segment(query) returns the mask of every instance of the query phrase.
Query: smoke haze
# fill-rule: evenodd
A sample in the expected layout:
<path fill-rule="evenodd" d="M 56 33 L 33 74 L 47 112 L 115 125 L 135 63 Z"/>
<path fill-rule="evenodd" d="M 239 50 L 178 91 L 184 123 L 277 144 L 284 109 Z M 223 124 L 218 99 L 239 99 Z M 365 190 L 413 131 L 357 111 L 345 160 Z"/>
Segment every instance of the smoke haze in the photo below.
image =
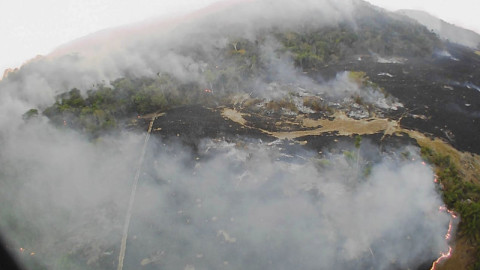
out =
<path fill-rule="evenodd" d="M 286 160 L 278 147 L 247 139 L 244 146 L 220 140 L 205 140 L 197 154 L 179 144 L 169 143 L 153 138 L 149 143 L 140 181 L 127 247 L 125 267 L 131 269 L 371 269 L 414 268 L 448 248 L 444 238 L 449 215 L 437 211 L 442 202 L 434 186 L 432 169 L 418 162 L 400 158 L 397 152 L 408 151 L 418 160 L 417 149 L 400 149 L 383 153 L 367 143 L 359 149 L 349 145 L 349 150 L 358 156 L 353 160 L 344 154 L 326 154 L 322 157 L 303 149 L 299 154 L 304 156 Z M 353 16 L 358 1 L 303 1 L 301 5 L 293 1 L 248 1 L 205 16 L 181 22 L 148 34 L 134 36 L 63 55 L 54 55 L 31 62 L 0 82 L 1 202 L 0 212 L 2 233 L 9 239 L 9 247 L 17 249 L 27 244 L 41 265 L 53 270 L 77 261 L 69 255 L 82 254 L 91 269 L 115 269 L 123 222 L 144 136 L 131 130 L 103 136 L 94 141 L 67 128 L 54 127 L 43 115 L 24 122 L 22 115 L 30 108 L 44 108 L 54 102 L 56 95 L 75 87 L 84 91 L 98 84 L 107 84 L 120 76 L 154 77 L 163 71 L 184 82 L 206 83 L 204 69 L 215 62 L 220 50 L 239 37 L 255 42 L 265 29 L 302 29 L 311 23 L 328 26 L 344 22 L 354 23 Z M 279 41 L 269 35 L 261 45 L 261 54 L 266 60 L 268 75 L 250 80 L 250 84 L 239 90 L 273 98 L 287 85 L 287 91 L 303 89 L 313 93 L 323 93 L 336 98 L 344 98 L 360 91 L 343 73 L 331 81 L 313 80 L 297 71 L 288 53 L 278 53 Z M 359 160 L 369 152 L 379 156 L 369 175 L 365 174 Z M 366 99 L 378 100 L 375 93 L 366 93 Z"/>

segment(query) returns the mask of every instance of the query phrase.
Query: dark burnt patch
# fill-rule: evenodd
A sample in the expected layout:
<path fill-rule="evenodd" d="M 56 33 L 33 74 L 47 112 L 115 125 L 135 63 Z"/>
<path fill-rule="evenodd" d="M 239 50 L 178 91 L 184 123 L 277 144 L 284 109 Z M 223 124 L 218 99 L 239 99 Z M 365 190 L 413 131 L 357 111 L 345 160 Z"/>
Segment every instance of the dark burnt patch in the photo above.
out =
<path fill-rule="evenodd" d="M 480 154 L 480 146 L 478 134 L 480 134 L 480 56 L 476 55 L 472 50 L 455 44 L 448 44 L 447 49 L 451 56 L 433 56 L 429 58 L 410 58 L 404 63 L 379 63 L 371 57 L 367 57 L 360 60 L 354 59 L 326 67 L 318 72 L 328 78 L 341 71 L 362 71 L 366 73 L 370 80 L 390 94 L 398 98 L 405 107 L 400 124 L 405 128 L 419 131 L 437 137 L 443 138 L 459 150 Z M 386 72 L 392 76 L 385 76 Z"/>
<path fill-rule="evenodd" d="M 197 149 L 202 139 L 209 138 L 221 138 L 227 140 L 233 140 L 243 137 L 260 139 L 266 142 L 276 140 L 273 137 L 256 129 L 243 126 L 228 119 L 222 118 L 220 109 L 211 109 L 198 105 L 193 105 L 189 106 L 183 106 L 166 111 L 164 116 L 158 117 L 154 122 L 152 133 L 166 140 L 178 140 L 184 144 Z"/>
<path fill-rule="evenodd" d="M 306 141 L 306 147 L 320 153 L 326 152 L 335 153 L 339 153 L 351 150 L 355 142 L 356 135 L 350 136 L 343 136 L 332 133 L 319 136 L 306 136 L 297 138 L 296 141 Z M 362 145 L 371 144 L 376 146 L 379 150 L 388 152 L 400 149 L 408 145 L 418 146 L 416 140 L 411 138 L 407 134 L 391 135 L 384 136 L 383 132 L 374 134 L 368 135 L 362 135 Z"/>

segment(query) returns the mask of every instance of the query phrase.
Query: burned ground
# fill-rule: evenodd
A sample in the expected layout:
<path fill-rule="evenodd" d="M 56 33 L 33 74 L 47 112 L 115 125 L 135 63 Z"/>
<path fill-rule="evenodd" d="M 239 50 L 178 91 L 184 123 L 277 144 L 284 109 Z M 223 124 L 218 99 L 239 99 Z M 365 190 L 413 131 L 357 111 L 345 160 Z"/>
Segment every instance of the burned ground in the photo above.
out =
<path fill-rule="evenodd" d="M 197 149 L 198 145 L 202 139 L 211 138 L 221 138 L 231 140 L 242 137 L 247 138 L 260 139 L 266 141 L 273 141 L 274 138 L 256 129 L 246 127 L 228 119 L 222 118 L 220 108 L 211 109 L 198 105 L 192 105 L 172 109 L 167 111 L 164 116 L 158 117 L 155 121 L 153 127 L 153 134 L 157 134 L 163 138 L 167 139 L 176 138 L 185 144 Z"/>
<path fill-rule="evenodd" d="M 222 108 L 211 109 L 197 105 L 192 105 L 169 110 L 163 115 L 155 119 L 152 130 L 153 134 L 165 140 L 177 141 L 190 147 L 194 151 L 198 150 L 199 144 L 205 139 L 219 139 L 234 142 L 253 140 L 258 140 L 279 145 L 286 154 L 291 154 L 304 151 L 323 152 L 341 152 L 350 148 L 354 144 L 356 133 L 340 135 L 336 132 L 330 132 L 314 134 L 314 130 L 303 126 L 299 123 L 294 123 L 294 119 L 285 118 L 277 114 L 264 116 L 260 114 L 253 115 L 249 114 L 242 120 L 246 121 L 244 125 L 221 116 Z M 371 134 L 364 134 L 360 136 L 370 143 L 384 150 L 399 148 L 408 145 L 419 146 L 414 139 L 410 138 L 407 134 L 400 132 L 390 135 L 379 132 Z M 298 131 L 312 131 L 313 135 L 300 136 L 294 139 L 278 140 L 275 136 L 279 127 L 288 128 L 283 125 L 284 121 L 289 121 L 288 129 L 293 132 Z M 278 123 L 270 126 L 258 123 L 265 122 Z M 332 125 L 335 125 L 335 120 L 331 119 Z M 317 114 L 313 114 L 313 121 Z M 298 130 L 292 129 L 296 125 Z"/>
<path fill-rule="evenodd" d="M 372 57 L 366 57 L 355 59 L 333 66 L 327 67 L 319 73 L 327 78 L 340 70 L 359 71 L 366 72 L 370 80 L 378 85 L 390 94 L 398 98 L 404 105 L 407 110 L 404 115 L 389 115 L 389 117 L 401 117 L 401 124 L 404 128 L 417 130 L 444 139 L 460 150 L 480 154 L 480 146 L 476 134 L 480 133 L 480 82 L 480 57 L 468 49 L 457 45 L 450 44 L 448 50 L 452 57 L 436 57 L 429 59 L 409 59 L 404 63 L 379 63 Z"/>
<path fill-rule="evenodd" d="M 399 21 L 372 9 L 367 20 L 359 21 L 360 31 L 342 24 L 326 28 L 302 15 L 299 22 L 281 14 L 270 26 L 242 19 L 233 27 L 215 13 L 207 13 L 205 25 L 191 20 L 192 29 L 173 28 L 174 41 L 153 28 L 152 38 L 140 43 L 132 32 L 127 37 L 134 43 L 115 42 L 113 50 L 107 49 L 84 59 L 82 54 L 28 64 L 0 84 L 3 104 L 2 155 L 1 226 L 13 234 L 12 251 L 41 262 L 35 269 L 117 269 L 120 240 L 126 240 L 125 269 L 430 269 L 433 261 L 452 244 L 445 240 L 450 215 L 437 209 L 448 200 L 442 200 L 442 194 L 467 194 L 468 184 L 479 182 L 480 156 L 479 132 L 480 108 L 480 56 L 463 47 L 443 43 L 424 27 Z M 458 269 L 478 259 L 478 242 L 458 232 L 451 269 Z M 438 152 L 437 160 L 452 162 L 440 172 L 420 158 L 418 146 Z M 135 193 L 130 228 L 121 234 L 129 195 Z M 478 197 L 461 196 L 454 202 L 465 210 L 478 202 Z M 450 168 L 459 168 L 450 186 L 446 175 Z M 462 221 L 480 220 L 479 216 L 461 214 Z M 449 210 L 459 211 L 450 199 Z M 323 19 L 319 12 L 311 10 L 315 18 Z M 21 126 L 21 117 L 12 117 L 25 112 Z M 57 127 L 47 124 L 44 115 Z M 292 7 L 303 7 L 297 3 L 292 1 Z M 325 9 L 324 15 L 336 14 Z"/>

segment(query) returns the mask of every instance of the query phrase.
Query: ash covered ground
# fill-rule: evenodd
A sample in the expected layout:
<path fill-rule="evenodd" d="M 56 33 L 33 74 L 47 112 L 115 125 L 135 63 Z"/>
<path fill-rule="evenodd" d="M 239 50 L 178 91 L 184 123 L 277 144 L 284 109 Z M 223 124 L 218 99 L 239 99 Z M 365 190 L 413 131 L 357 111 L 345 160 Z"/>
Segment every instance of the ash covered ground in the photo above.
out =
<path fill-rule="evenodd" d="M 374 57 L 359 57 L 345 63 L 329 67 L 322 71 L 321 74 L 335 74 L 340 70 L 360 70 L 366 72 L 371 80 L 399 99 L 406 109 L 404 113 L 390 116 L 398 119 L 401 116 L 401 125 L 407 128 L 416 130 L 444 139 L 460 150 L 480 154 L 478 139 L 475 134 L 479 133 L 480 102 L 479 95 L 480 76 L 479 72 L 480 58 L 472 50 L 453 44 L 448 44 L 448 56 L 435 54 L 430 60 L 421 59 L 389 59 L 381 59 Z"/>
<path fill-rule="evenodd" d="M 0 84 L 0 130 L 1 154 L 0 225 L 8 240 L 7 248 L 32 269 L 116 269 L 123 262 L 124 269 L 427 269 L 440 257 L 453 260 L 450 270 L 473 265 L 477 246 L 475 238 L 444 205 L 456 210 L 469 209 L 480 201 L 475 188 L 480 170 L 478 140 L 480 109 L 479 52 L 442 41 L 424 27 L 358 1 L 305 1 L 305 5 L 285 0 L 275 6 L 269 1 L 254 1 L 220 9 L 213 20 L 210 12 L 155 33 L 140 33 L 121 46 L 101 43 L 77 53 L 41 58 L 8 75 Z M 462 216 L 475 226 L 475 213 Z M 126 239 L 126 256 L 121 255 L 122 239 Z M 123 44 L 121 37 L 111 43 Z"/>

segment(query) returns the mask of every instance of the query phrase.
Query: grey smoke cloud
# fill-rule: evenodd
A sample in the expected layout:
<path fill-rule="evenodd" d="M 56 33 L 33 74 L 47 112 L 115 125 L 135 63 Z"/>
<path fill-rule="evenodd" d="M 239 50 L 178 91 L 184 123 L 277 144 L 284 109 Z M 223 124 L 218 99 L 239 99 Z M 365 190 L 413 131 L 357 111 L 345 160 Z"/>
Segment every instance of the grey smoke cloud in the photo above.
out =
<path fill-rule="evenodd" d="M 233 39 L 240 37 L 254 41 L 259 35 L 258 28 L 267 29 L 274 27 L 278 29 L 299 29 L 308 24 L 323 25 L 332 25 L 346 20 L 350 22 L 356 1 L 347 0 L 340 2 L 326 0 L 305 2 L 300 5 L 293 1 L 285 0 L 283 1 L 247 1 L 228 8 L 220 12 L 211 12 L 194 19 L 187 18 L 183 21 L 165 25 L 159 24 L 161 28 L 137 34 L 127 29 L 128 35 L 114 34 L 109 41 L 93 36 L 91 42 L 78 41 L 83 46 L 66 45 L 59 50 L 61 54 L 54 52 L 48 57 L 26 64 L 17 75 L 4 80 L 7 85 L 14 87 L 13 91 L 24 93 L 26 99 L 40 92 L 41 99 L 34 102 L 42 101 L 42 105 L 51 103 L 55 95 L 71 88 L 87 89 L 99 82 L 107 82 L 126 75 L 154 77 L 158 72 L 167 72 L 183 80 L 193 80 L 201 77 L 201 66 L 205 63 L 189 56 L 194 51 L 203 51 L 203 55 L 216 56 L 219 49 L 225 47 L 228 38 Z"/>
<path fill-rule="evenodd" d="M 128 195 L 127 191 L 130 186 L 130 182 L 138 155 L 136 151 L 140 143 L 140 138 L 133 134 L 125 134 L 115 138 L 109 138 L 93 143 L 68 130 L 58 130 L 39 118 L 39 122 L 31 121 L 18 127 L 11 135 L 6 138 L 2 136 L 2 151 L 0 158 L 2 166 L 1 190 L 2 210 L 2 232 L 8 239 L 13 240 L 12 245 L 18 248 L 20 244 L 27 245 L 38 253 L 39 258 L 49 265 L 53 265 L 51 261 L 59 252 L 71 252 L 80 247 L 102 245 L 105 241 L 111 245 L 118 240 L 110 236 L 121 226 L 122 211 L 127 206 L 123 199 Z M 16 223 L 20 225 L 11 227 Z"/>
<path fill-rule="evenodd" d="M 206 141 L 201 149 L 206 157 L 196 161 L 196 156 L 179 145 L 165 145 L 160 141 L 151 140 L 138 192 L 127 249 L 126 263 L 134 269 L 145 268 L 215 269 L 220 268 L 277 269 L 358 269 L 359 265 L 372 266 L 376 269 L 389 269 L 393 266 L 410 267 L 429 259 L 447 248 L 444 237 L 448 215 L 437 211 L 442 202 L 435 189 L 432 170 L 421 164 L 396 158 L 394 154 L 384 154 L 368 178 L 359 177 L 364 173 L 343 155 L 331 154 L 327 160 L 296 159 L 292 162 L 283 161 L 281 150 L 260 143 L 241 148 L 225 142 Z M 20 116 L 30 108 L 41 108 L 54 102 L 55 95 L 75 87 L 85 90 L 97 84 L 125 76 L 155 76 L 159 72 L 168 72 L 183 81 L 202 82 L 205 67 L 232 38 L 243 37 L 254 41 L 257 36 L 256 26 L 300 29 L 306 21 L 322 25 L 334 24 L 351 18 L 356 1 L 304 1 L 301 5 L 293 1 L 254 1 L 216 15 L 209 15 L 199 20 L 187 21 L 166 30 L 114 44 L 103 44 L 96 48 L 60 56 L 52 56 L 30 63 L 0 83 L 1 197 L 0 215 L 20 221 L 21 225 L 0 223 L 12 246 L 25 244 L 34 249 L 42 263 L 54 269 L 66 254 L 83 254 L 89 266 L 107 269 L 114 268 L 131 184 L 141 150 L 142 135 L 129 132 L 104 137 L 92 142 L 71 130 L 54 127 L 43 116 L 24 122 Z M 278 44 L 272 36 L 260 50 L 269 63 L 269 70 L 278 86 L 257 77 L 254 90 L 266 97 L 275 97 L 283 88 L 287 92 L 300 87 L 314 93 L 325 93 L 342 97 L 361 93 L 358 87 L 341 74 L 333 81 L 320 83 L 300 74 L 294 67 L 288 54 L 277 55 Z M 208 57 L 202 60 L 183 52 L 197 50 Z M 365 147 L 361 153 L 377 152 L 373 147 Z M 24 236 L 26 231 L 35 231 L 34 235 Z"/>
<path fill-rule="evenodd" d="M 358 178 L 357 168 L 343 154 L 331 155 L 327 167 L 319 169 L 313 161 L 291 163 L 279 160 L 281 153 L 264 145 L 253 144 L 243 149 L 236 148 L 234 144 L 207 142 L 201 152 L 216 151 L 210 158 L 202 159 L 191 166 L 182 166 L 182 161 L 191 159 L 190 155 L 174 149 L 176 159 L 161 152 L 153 156 L 155 174 L 150 177 L 161 179 L 165 183 L 152 192 L 152 186 L 145 184 L 138 192 L 151 194 L 147 196 L 140 195 L 137 204 L 141 210 L 133 220 L 133 234 L 137 234 L 139 243 L 134 243 L 135 248 L 143 245 L 142 239 L 154 239 L 152 245 L 138 253 L 137 264 L 155 254 L 164 254 L 156 261 L 152 261 L 153 267 L 184 268 L 190 265 L 197 269 L 227 268 L 270 269 L 355 269 L 359 267 L 381 269 L 416 267 L 421 259 L 430 257 L 447 248 L 443 236 L 449 218 L 447 214 L 437 211 L 441 201 L 434 187 L 432 170 L 419 162 L 401 161 L 390 155 L 385 156 L 384 161 L 374 166 L 371 176 L 366 179 Z M 148 228 L 143 223 L 152 224 Z"/>
<path fill-rule="evenodd" d="M 441 200 L 434 188 L 432 170 L 419 162 L 402 161 L 389 154 L 383 157 L 384 161 L 374 166 L 371 176 L 364 180 L 360 169 L 343 154 L 333 154 L 319 168 L 316 160 L 300 159 L 296 162 L 281 161 L 282 154 L 278 149 L 255 143 L 241 149 L 232 143 L 207 141 L 199 152 L 206 155 L 197 161 L 188 150 L 178 145 L 166 145 L 152 140 L 137 195 L 127 251 L 127 266 L 136 267 L 147 262 L 155 267 L 182 268 L 191 265 L 198 269 L 220 268 L 226 264 L 232 268 L 328 269 L 339 266 L 343 269 L 355 269 L 360 264 L 370 265 L 378 269 L 389 269 L 393 266 L 413 267 L 446 249 L 444 235 L 449 216 L 438 211 Z M 117 138 L 105 138 L 100 142 L 93 144 L 69 131 L 56 129 L 42 123 L 22 126 L 21 131 L 2 152 L 1 160 L 8 163 L 6 182 L 14 178 L 23 183 L 14 190 L 2 189 L 2 201 L 39 233 L 32 246 L 46 265 L 54 264 L 60 251 L 83 252 L 93 266 L 111 253 L 119 243 L 122 219 L 142 137 L 127 133 Z M 22 232 L 4 225 L 4 231 L 16 244 Z"/>

